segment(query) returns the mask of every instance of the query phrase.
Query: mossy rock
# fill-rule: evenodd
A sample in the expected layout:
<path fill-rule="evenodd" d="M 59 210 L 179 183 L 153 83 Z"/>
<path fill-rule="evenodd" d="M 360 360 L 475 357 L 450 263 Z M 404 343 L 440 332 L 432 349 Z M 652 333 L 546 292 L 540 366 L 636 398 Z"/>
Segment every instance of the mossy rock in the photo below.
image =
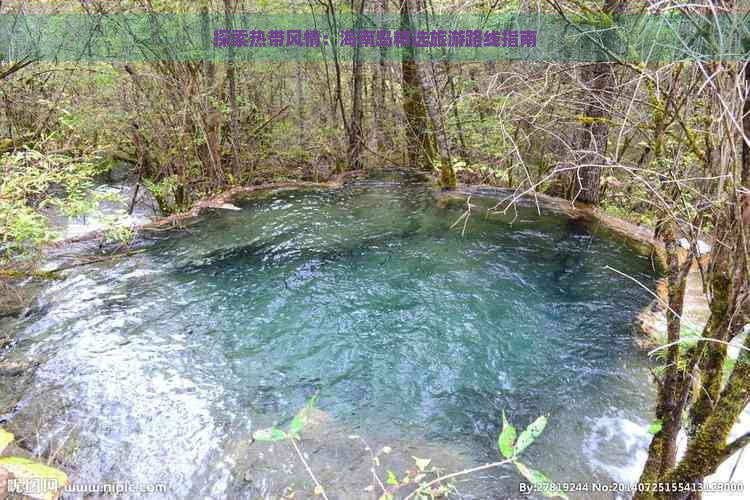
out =
<path fill-rule="evenodd" d="M 12 139 L 8 138 L 0 138 L 0 154 L 7 152 L 12 150 L 14 146 L 14 142 Z"/>

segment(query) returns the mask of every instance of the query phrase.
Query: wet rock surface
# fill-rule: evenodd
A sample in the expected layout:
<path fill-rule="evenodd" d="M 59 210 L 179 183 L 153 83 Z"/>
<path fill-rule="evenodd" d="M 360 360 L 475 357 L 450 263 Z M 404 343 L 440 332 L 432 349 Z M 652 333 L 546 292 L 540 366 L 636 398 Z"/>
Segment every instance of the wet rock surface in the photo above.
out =
<path fill-rule="evenodd" d="M 22 374 L 26 371 L 32 368 L 35 365 L 31 362 L 23 361 L 0 361 L 0 376 L 9 377 L 13 377 L 18 376 Z"/>
<path fill-rule="evenodd" d="M 39 286 L 32 283 L 25 283 L 18 285 L 4 284 L 0 281 L 0 318 L 20 315 L 32 305 L 39 291 Z M 0 337 L 0 348 L 6 342 Z"/>

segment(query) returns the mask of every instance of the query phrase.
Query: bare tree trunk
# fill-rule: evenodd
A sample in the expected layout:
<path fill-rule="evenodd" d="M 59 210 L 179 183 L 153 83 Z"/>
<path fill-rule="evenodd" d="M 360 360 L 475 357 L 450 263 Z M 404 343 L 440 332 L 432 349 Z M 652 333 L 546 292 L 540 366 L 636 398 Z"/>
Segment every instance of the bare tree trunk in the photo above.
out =
<path fill-rule="evenodd" d="M 580 153 L 576 158 L 576 162 L 579 167 L 577 171 L 577 176 L 572 189 L 571 198 L 586 203 L 598 205 L 600 201 L 600 187 L 601 169 L 604 164 L 608 136 L 611 96 L 613 85 L 612 70 L 609 63 L 600 62 L 592 64 L 582 70 L 582 78 L 587 86 L 588 102 L 580 119 L 582 123 L 575 146 Z"/>
<path fill-rule="evenodd" d="M 460 147 L 460 151 L 456 153 L 459 158 L 466 154 L 467 149 L 462 126 L 458 109 L 458 103 L 459 95 L 457 91 L 452 73 L 452 69 L 453 67 L 450 62 L 446 59 L 444 65 L 446 75 L 451 93 L 452 102 L 451 103 L 451 109 L 456 125 L 456 129 Z"/>
<path fill-rule="evenodd" d="M 408 164 L 411 168 L 432 168 L 431 162 L 435 155 L 433 142 L 429 133 L 429 124 L 424 100 L 417 72 L 417 66 L 415 58 L 416 52 L 414 47 L 403 47 L 402 71 L 403 108 L 406 120 L 406 144 Z M 401 30 L 412 31 L 412 25 L 410 17 L 410 11 L 417 12 L 410 7 L 411 0 L 400 0 Z"/>
<path fill-rule="evenodd" d="M 305 129 L 304 118 L 304 103 L 303 86 L 302 63 L 301 61 L 296 61 L 296 81 L 297 79 L 296 88 L 297 105 L 298 121 L 298 144 L 301 153 L 304 149 L 305 138 L 304 133 Z"/>
<path fill-rule="evenodd" d="M 224 178 L 221 168 L 221 130 L 222 124 L 221 115 L 214 105 L 214 101 L 216 86 L 216 63 L 208 60 L 203 62 L 203 96 L 201 106 L 200 118 L 206 137 L 206 148 L 204 161 L 214 171 L 214 175 L 208 176 L 218 180 Z M 202 19 L 202 35 L 204 47 L 210 47 L 211 43 L 210 32 L 209 0 L 205 0 L 204 4 L 201 9 Z"/>
<path fill-rule="evenodd" d="M 228 48 L 228 59 L 226 72 L 229 88 L 229 93 L 228 97 L 229 101 L 230 119 L 229 127 L 232 152 L 232 168 L 234 180 L 239 183 L 241 180 L 241 169 L 239 147 L 240 140 L 239 136 L 238 115 L 238 107 L 236 91 L 236 82 L 234 54 L 234 48 L 231 42 Z M 227 30 L 233 30 L 233 11 L 232 0 L 224 0 L 225 15 Z"/>
<path fill-rule="evenodd" d="M 606 162 L 604 161 L 607 145 L 611 110 L 613 101 L 614 83 L 613 66 L 607 62 L 597 62 L 584 67 L 582 74 L 582 79 L 586 85 L 587 101 L 581 118 L 582 126 L 579 132 L 576 147 L 581 154 L 576 155 L 575 161 L 579 167 L 577 174 L 577 179 L 572 190 L 572 199 L 591 204 L 598 205 L 600 201 L 600 187 L 601 171 Z M 618 12 L 622 5 L 622 0 L 605 0 L 602 13 L 606 15 Z"/>
<path fill-rule="evenodd" d="M 383 152 L 386 148 L 386 130 L 385 123 L 386 107 L 385 102 L 387 69 L 386 62 L 386 48 L 381 46 L 378 64 L 375 72 L 374 87 L 374 104 L 373 108 L 374 122 L 374 126 L 376 138 L 376 148 L 378 152 Z M 388 7 L 387 0 L 377 0 L 377 16 L 379 29 L 382 29 L 383 21 L 383 16 L 387 13 Z"/>
<path fill-rule="evenodd" d="M 456 176 L 452 164 L 449 146 L 441 118 L 439 104 L 431 87 L 428 72 L 428 67 L 429 63 L 419 61 L 419 56 L 416 46 L 413 51 L 416 60 L 415 65 L 415 76 L 434 134 L 437 156 L 432 158 L 439 160 L 440 180 L 441 186 L 445 189 L 456 188 Z M 417 4 L 416 0 L 406 0 L 412 13 L 417 13 Z"/>
<path fill-rule="evenodd" d="M 354 47 L 354 55 L 352 65 L 353 79 L 352 102 L 352 112 L 349 127 L 349 142 L 348 155 L 350 164 L 352 169 L 357 170 L 362 168 L 362 160 L 361 156 L 364 142 L 362 129 L 363 111 L 362 105 L 363 81 L 363 63 L 360 52 L 359 43 Z M 365 0 L 352 0 L 352 10 L 358 14 L 355 30 L 356 32 L 360 26 L 364 8 Z"/>

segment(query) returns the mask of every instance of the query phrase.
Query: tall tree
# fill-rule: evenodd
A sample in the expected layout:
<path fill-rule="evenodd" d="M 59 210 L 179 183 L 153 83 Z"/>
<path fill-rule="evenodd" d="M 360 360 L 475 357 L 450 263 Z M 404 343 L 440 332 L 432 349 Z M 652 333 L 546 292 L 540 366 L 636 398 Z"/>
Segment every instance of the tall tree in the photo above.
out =
<path fill-rule="evenodd" d="M 352 78 L 353 82 L 352 97 L 352 106 L 351 119 L 349 125 L 348 137 L 349 141 L 348 155 L 351 168 L 357 170 L 362 168 L 362 153 L 364 146 L 364 141 L 362 125 L 363 119 L 363 100 L 362 96 L 364 83 L 363 70 L 364 65 L 362 60 L 359 43 L 354 46 L 352 66 Z M 360 30 L 364 12 L 365 0 L 352 0 L 352 11 L 356 13 L 355 32 Z"/>
<path fill-rule="evenodd" d="M 440 185 L 445 189 L 456 188 L 456 176 L 453 168 L 449 146 L 440 113 L 440 106 L 430 83 L 428 63 L 422 62 L 416 45 L 412 51 L 414 60 L 413 65 L 413 83 L 417 84 L 416 90 L 421 97 L 421 101 L 429 119 L 432 130 L 435 149 L 431 151 L 427 158 L 432 163 L 437 162 L 440 173 Z M 407 14 L 411 13 L 415 14 L 419 11 L 417 0 L 404 0 L 407 7 Z M 409 20 L 409 26 L 413 28 L 414 24 Z M 429 134 L 425 126 L 424 133 Z"/>
<path fill-rule="evenodd" d="M 722 462 L 750 443 L 750 433 L 745 433 L 731 442 L 727 441 L 731 430 L 750 400 L 750 337 L 745 339 L 733 367 L 727 371 L 728 343 L 737 338 L 750 319 L 750 275 L 748 257 L 750 253 L 750 131 L 750 63 L 745 62 L 741 72 L 745 85 L 735 85 L 737 73 L 726 66 L 712 73 L 701 72 L 712 79 L 706 85 L 707 92 L 723 94 L 720 99 L 724 107 L 741 98 L 742 119 L 738 123 L 725 112 L 725 121 L 717 126 L 733 150 L 732 154 L 722 156 L 721 170 L 729 173 L 728 199 L 720 199 L 717 203 L 720 209 L 715 218 L 714 241 L 705 280 L 709 302 L 710 315 L 695 345 L 687 349 L 681 348 L 680 332 L 685 273 L 690 264 L 690 258 L 679 262 L 675 235 L 678 230 L 677 217 L 663 218 L 666 229 L 661 233 L 667 244 L 669 262 L 669 304 L 672 311 L 668 312 L 668 348 L 664 375 L 659 381 L 656 417 L 663 424 L 653 437 L 641 480 L 644 484 L 663 483 L 667 485 L 695 485 L 695 491 L 684 487 L 684 491 L 639 491 L 635 497 L 640 500 L 658 498 L 697 499 L 701 497 L 698 487 L 706 477 L 714 473 Z M 685 452 L 678 463 L 676 441 L 678 432 L 685 424 L 689 440 Z M 671 121 L 682 121 L 681 117 L 674 115 L 667 117 Z M 738 149 L 742 151 L 738 162 L 736 153 Z M 668 106 L 668 110 L 676 110 L 678 106 Z"/>
<path fill-rule="evenodd" d="M 406 145 L 408 164 L 411 168 L 431 168 L 432 159 L 435 155 L 433 141 L 429 132 L 429 126 L 426 108 L 417 71 L 415 48 L 410 46 L 402 48 L 402 84 L 403 98 L 402 102 L 406 121 Z M 401 18 L 400 30 L 405 31 L 412 31 L 412 24 L 410 15 L 411 5 L 411 0 L 401 0 L 400 8 Z"/>
<path fill-rule="evenodd" d="M 386 61 L 387 50 L 386 47 L 380 47 L 379 54 L 379 58 L 375 72 L 373 90 L 374 104 L 373 108 L 374 128 L 374 132 L 376 136 L 376 149 L 380 152 L 385 151 L 386 135 L 386 127 L 385 123 L 386 111 L 386 89 L 387 71 L 388 67 Z M 377 0 L 376 5 L 377 24 L 379 30 L 384 29 L 384 17 L 388 10 L 388 0 Z"/>
<path fill-rule="evenodd" d="M 238 118 L 239 113 L 238 106 L 236 86 L 236 75 L 235 64 L 234 41 L 228 46 L 228 59 L 226 73 L 229 89 L 228 94 L 230 116 L 229 125 L 232 154 L 232 171 L 235 182 L 240 182 L 242 173 L 241 168 L 239 148 L 240 140 Z M 226 25 L 226 29 L 232 31 L 234 11 L 232 0 L 224 0 L 224 5 Z"/>
<path fill-rule="evenodd" d="M 578 166 L 577 175 L 570 193 L 571 199 L 595 205 L 599 205 L 600 199 L 601 170 L 604 165 L 609 132 L 609 124 L 614 96 L 614 66 L 608 62 L 597 62 L 583 66 L 581 76 L 585 89 L 585 102 L 580 119 L 581 125 L 576 143 L 577 152 L 574 157 Z M 599 16 L 607 23 L 612 24 L 611 15 L 621 12 L 624 0 L 605 0 Z"/>

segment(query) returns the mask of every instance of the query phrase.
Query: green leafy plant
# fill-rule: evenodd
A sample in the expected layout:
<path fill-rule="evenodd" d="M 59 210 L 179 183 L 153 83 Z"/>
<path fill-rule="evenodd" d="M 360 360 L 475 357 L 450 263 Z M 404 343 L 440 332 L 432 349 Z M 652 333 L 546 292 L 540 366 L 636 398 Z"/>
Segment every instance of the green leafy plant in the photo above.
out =
<path fill-rule="evenodd" d="M 546 497 L 568 498 L 564 492 L 556 491 L 550 486 L 554 483 L 541 472 L 529 467 L 518 460 L 518 456 L 541 435 L 547 424 L 548 417 L 540 416 L 530 424 L 518 435 L 515 427 L 509 423 L 503 411 L 502 420 L 502 429 L 498 439 L 498 447 L 501 455 L 514 464 L 521 475 L 534 487 L 535 491 Z"/>
<path fill-rule="evenodd" d="M 180 208 L 177 198 L 176 193 L 181 184 L 177 176 L 172 175 L 164 178 L 157 183 L 144 177 L 143 183 L 146 187 L 153 195 L 157 202 L 162 213 L 169 214 L 178 212 Z"/>
<path fill-rule="evenodd" d="M 290 423 L 286 431 L 276 427 L 265 428 L 254 432 L 252 436 L 255 441 L 264 442 L 270 442 L 281 441 L 287 439 L 300 439 L 300 432 L 308 422 L 308 418 L 311 411 L 315 408 L 315 403 L 317 398 L 317 394 L 309 400 L 304 408 L 297 413 Z"/>
<path fill-rule="evenodd" d="M 654 435 L 661 431 L 663 423 L 661 419 L 657 419 L 651 423 L 648 428 L 647 431 L 649 434 Z"/>
<path fill-rule="evenodd" d="M 135 233 L 128 220 L 127 216 L 124 212 L 119 214 L 113 214 L 104 216 L 100 219 L 104 225 L 104 241 L 107 243 L 127 243 L 133 240 Z"/>
<path fill-rule="evenodd" d="M 40 246 L 58 236 L 50 229 L 45 210 L 48 206 L 57 206 L 63 214 L 73 217 L 82 216 L 96 212 L 101 200 L 111 198 L 111 194 L 93 192 L 94 177 L 108 167 L 93 162 L 57 154 L 47 154 L 34 149 L 25 148 L 20 150 L 0 156 L 0 172 L 2 176 L 0 184 L 0 248 L 0 259 L 16 256 L 33 256 Z"/>
<path fill-rule="evenodd" d="M 350 435 L 349 439 L 362 441 L 371 456 L 373 466 L 371 470 L 376 482 L 364 488 L 364 492 L 375 492 L 376 485 L 384 492 L 380 495 L 379 500 L 394 500 L 396 492 L 404 488 L 413 488 L 403 500 L 432 500 L 444 497 L 456 488 L 452 481 L 457 477 L 512 463 L 524 479 L 531 484 L 536 492 L 546 497 L 568 498 L 565 493 L 554 489 L 552 481 L 541 472 L 519 461 L 519 457 L 543 432 L 549 419 L 545 416 L 540 416 L 530 424 L 519 434 L 514 426 L 510 424 L 503 411 L 502 418 L 502 428 L 497 441 L 500 454 L 504 460 L 444 475 L 432 464 L 432 459 L 413 456 L 414 466 L 400 475 L 391 470 L 385 471 L 385 478 L 381 480 L 375 469 L 380 466 L 380 457 L 391 453 L 392 449 L 385 445 L 376 455 L 371 448 L 359 435 Z M 317 395 L 308 401 L 305 407 L 299 411 L 285 429 L 274 426 L 255 431 L 252 436 L 254 441 L 265 442 L 274 442 L 289 441 L 295 449 L 315 485 L 314 495 L 327 499 L 325 489 L 318 481 L 307 463 L 296 442 L 301 439 L 301 432 L 309 421 L 309 417 L 315 406 Z"/>

